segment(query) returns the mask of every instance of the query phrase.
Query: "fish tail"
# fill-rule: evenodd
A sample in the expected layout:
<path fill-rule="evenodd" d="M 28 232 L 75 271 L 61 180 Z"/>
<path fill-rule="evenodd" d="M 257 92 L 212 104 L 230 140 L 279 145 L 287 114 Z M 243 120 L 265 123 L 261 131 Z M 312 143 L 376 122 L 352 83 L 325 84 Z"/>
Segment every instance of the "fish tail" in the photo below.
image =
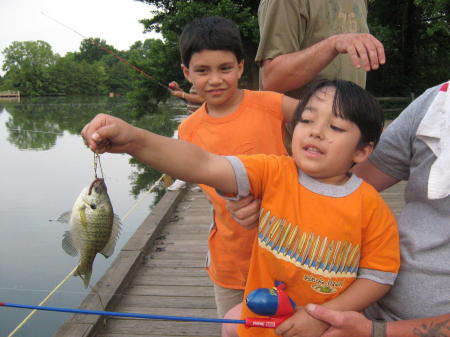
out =
<path fill-rule="evenodd" d="M 92 273 L 92 269 L 81 264 L 80 263 L 74 273 L 74 276 L 81 276 L 79 277 L 83 280 L 84 286 L 84 288 L 87 289 L 90 283 L 90 281 Z"/>

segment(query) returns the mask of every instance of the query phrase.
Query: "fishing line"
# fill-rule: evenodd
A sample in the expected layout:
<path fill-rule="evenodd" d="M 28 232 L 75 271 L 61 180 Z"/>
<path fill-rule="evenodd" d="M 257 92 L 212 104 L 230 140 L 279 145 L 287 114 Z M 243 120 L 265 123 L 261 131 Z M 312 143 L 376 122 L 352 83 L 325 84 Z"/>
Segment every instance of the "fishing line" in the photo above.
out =
<path fill-rule="evenodd" d="M 50 292 L 39 304 L 37 307 L 38 307 L 46 303 L 51 296 L 72 276 L 78 266 L 75 266 L 71 272 Z M 35 309 L 30 312 L 25 318 L 7 337 L 11 337 L 34 315 L 37 310 L 38 309 Z"/>
<path fill-rule="evenodd" d="M 103 180 L 104 178 L 103 170 L 102 168 L 100 158 L 100 154 L 94 152 L 94 176 L 96 180 L 98 178 L 97 173 L 97 166 L 100 167 L 101 177 Z"/>
<path fill-rule="evenodd" d="M 160 86 L 170 91 L 172 91 L 169 87 L 149 74 L 144 71 L 138 67 L 128 62 L 128 61 L 116 54 L 112 51 L 104 46 L 101 45 L 92 38 L 88 40 L 98 47 L 103 50 L 110 54 L 116 58 L 121 62 L 131 67 L 136 71 L 140 73 Z M 41 11 L 41 14 L 45 16 L 60 25 L 80 36 L 84 38 L 84 39 L 88 39 L 86 36 L 82 34 L 70 27 L 64 24 L 52 17 L 48 15 Z"/>
<path fill-rule="evenodd" d="M 74 273 L 78 266 L 77 264 L 54 289 L 33 309 L 24 319 L 7 337 L 12 337 L 22 326 L 26 324 L 37 311 L 40 310 L 39 308 L 43 308 L 43 304 L 45 304 L 55 293 Z M 124 216 L 121 221 L 123 221 L 129 216 L 136 207 L 139 202 L 143 200 L 143 196 L 150 194 L 163 179 L 165 175 L 163 174 L 151 187 L 130 209 Z M 2 304 L 0 302 L 0 307 Z M 3 304 L 5 307 L 4 303 Z"/>

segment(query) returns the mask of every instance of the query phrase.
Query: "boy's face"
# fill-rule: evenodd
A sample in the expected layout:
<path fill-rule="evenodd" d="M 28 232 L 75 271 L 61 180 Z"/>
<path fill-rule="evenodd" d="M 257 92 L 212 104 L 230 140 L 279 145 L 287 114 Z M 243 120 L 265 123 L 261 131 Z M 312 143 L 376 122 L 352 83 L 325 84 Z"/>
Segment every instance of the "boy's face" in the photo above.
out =
<path fill-rule="evenodd" d="M 323 88 L 313 95 L 306 106 L 299 122 L 295 127 L 292 142 L 292 155 L 297 166 L 307 174 L 324 183 L 335 184 L 341 184 L 348 180 L 348 173 L 353 163 L 357 163 L 363 161 L 371 152 L 373 147 L 372 144 L 362 147 L 358 147 L 361 136 L 360 130 L 356 124 L 350 121 L 334 116 L 332 112 L 333 99 L 335 92 L 335 88 Z"/>
<path fill-rule="evenodd" d="M 187 80 L 193 84 L 198 94 L 204 98 L 210 109 L 214 109 L 219 106 L 221 110 L 225 110 L 228 106 L 232 107 L 234 104 L 239 103 L 239 99 L 238 82 L 242 75 L 243 71 L 243 61 L 238 63 L 236 56 L 232 52 L 217 50 L 203 50 L 192 55 L 188 68 L 182 65 L 183 72 Z"/>

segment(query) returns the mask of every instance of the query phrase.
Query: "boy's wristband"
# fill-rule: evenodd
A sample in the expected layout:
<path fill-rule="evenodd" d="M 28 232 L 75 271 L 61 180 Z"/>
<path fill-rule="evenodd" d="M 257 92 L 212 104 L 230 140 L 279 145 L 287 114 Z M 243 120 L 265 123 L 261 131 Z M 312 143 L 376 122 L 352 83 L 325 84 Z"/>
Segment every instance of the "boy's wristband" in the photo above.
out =
<path fill-rule="evenodd" d="M 374 337 L 386 337 L 386 321 L 382 320 L 373 320 L 372 323 L 372 332 L 371 336 Z"/>

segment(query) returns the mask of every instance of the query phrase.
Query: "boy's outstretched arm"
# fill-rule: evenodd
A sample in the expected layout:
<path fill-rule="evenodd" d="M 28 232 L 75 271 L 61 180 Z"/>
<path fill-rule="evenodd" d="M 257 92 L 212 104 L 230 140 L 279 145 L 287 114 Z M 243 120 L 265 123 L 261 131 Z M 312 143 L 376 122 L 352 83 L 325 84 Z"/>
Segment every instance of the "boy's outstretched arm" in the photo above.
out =
<path fill-rule="evenodd" d="M 186 181 L 208 185 L 227 193 L 235 194 L 237 189 L 233 168 L 226 158 L 208 152 L 193 144 L 186 142 L 158 135 L 143 129 L 135 127 L 118 118 L 104 114 L 99 114 L 89 123 L 83 129 L 81 133 L 87 146 L 93 151 L 99 153 L 109 152 L 114 153 L 126 153 L 157 170 Z"/>

